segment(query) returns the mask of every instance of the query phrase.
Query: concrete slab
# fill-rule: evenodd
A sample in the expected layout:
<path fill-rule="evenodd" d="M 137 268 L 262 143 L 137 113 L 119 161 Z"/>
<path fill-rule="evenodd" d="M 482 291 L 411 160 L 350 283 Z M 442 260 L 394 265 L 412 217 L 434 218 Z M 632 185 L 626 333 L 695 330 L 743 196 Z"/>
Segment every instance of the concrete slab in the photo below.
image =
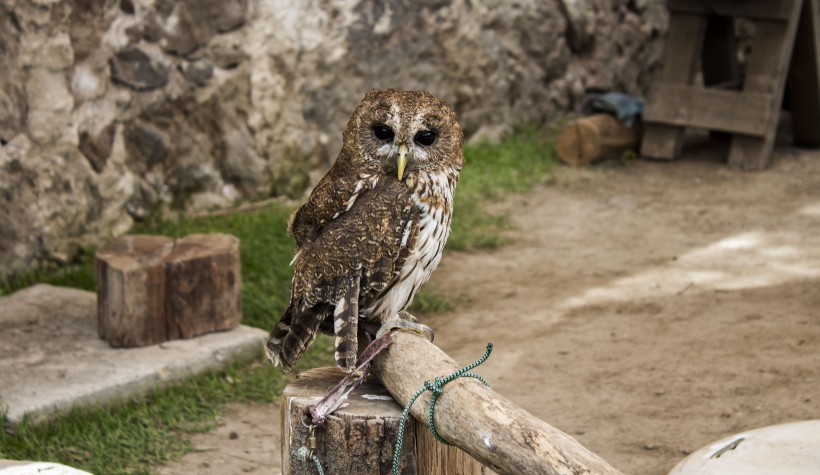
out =
<path fill-rule="evenodd" d="M 19 423 L 26 414 L 35 420 L 44 419 L 58 412 L 84 405 L 119 401 L 143 394 L 160 385 L 211 369 L 216 369 L 237 358 L 249 358 L 262 352 L 266 331 L 241 325 L 230 331 L 214 333 L 187 340 L 177 340 L 143 348 L 115 349 L 99 338 L 97 331 L 96 295 L 90 292 L 41 284 L 0 299 L 0 406 L 6 409 L 6 423 Z"/>

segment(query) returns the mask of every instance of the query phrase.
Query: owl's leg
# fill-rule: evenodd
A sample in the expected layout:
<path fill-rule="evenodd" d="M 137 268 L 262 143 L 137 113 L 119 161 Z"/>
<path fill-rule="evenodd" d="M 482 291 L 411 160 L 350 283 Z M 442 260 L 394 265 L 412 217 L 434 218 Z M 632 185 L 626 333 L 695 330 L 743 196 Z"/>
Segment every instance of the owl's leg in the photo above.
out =
<path fill-rule="evenodd" d="M 412 331 L 420 334 L 426 337 L 432 342 L 435 336 L 433 329 L 426 325 L 419 323 L 417 319 L 412 315 L 405 311 L 402 311 L 393 317 L 383 322 L 382 326 L 377 333 L 377 338 L 394 329 Z"/>
<path fill-rule="evenodd" d="M 335 356 L 336 364 L 342 369 L 347 372 L 355 370 L 358 350 L 358 339 L 357 334 L 358 330 L 359 308 L 359 293 L 360 287 L 358 279 L 352 279 L 353 281 L 350 286 L 344 297 L 337 302 L 334 312 Z"/>

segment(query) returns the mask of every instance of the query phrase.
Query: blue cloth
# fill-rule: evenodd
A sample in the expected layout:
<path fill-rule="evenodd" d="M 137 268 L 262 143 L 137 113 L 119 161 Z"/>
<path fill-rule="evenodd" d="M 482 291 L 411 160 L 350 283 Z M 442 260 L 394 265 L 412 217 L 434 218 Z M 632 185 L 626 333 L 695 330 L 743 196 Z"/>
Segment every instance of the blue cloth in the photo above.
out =
<path fill-rule="evenodd" d="M 643 114 L 643 102 L 640 100 L 628 94 L 616 92 L 601 94 L 594 94 L 586 96 L 581 107 L 581 111 L 583 115 L 590 115 L 596 113 L 608 113 L 614 116 L 626 125 L 631 127 L 634 123 L 637 117 Z"/>

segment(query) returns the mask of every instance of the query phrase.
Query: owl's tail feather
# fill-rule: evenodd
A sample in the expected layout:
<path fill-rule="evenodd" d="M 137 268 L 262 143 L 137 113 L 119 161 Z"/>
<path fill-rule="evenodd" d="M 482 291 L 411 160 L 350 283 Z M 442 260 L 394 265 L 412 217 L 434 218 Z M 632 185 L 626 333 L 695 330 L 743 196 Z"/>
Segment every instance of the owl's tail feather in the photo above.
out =
<path fill-rule="evenodd" d="M 358 340 L 359 298 L 360 288 L 359 279 L 353 279 L 344 296 L 337 303 L 334 310 L 335 358 L 337 366 L 347 372 L 355 371 L 358 351 Z"/>
<path fill-rule="evenodd" d="M 316 338 L 322 318 L 320 315 L 316 315 L 314 309 L 306 309 L 294 318 L 295 307 L 291 305 L 284 313 L 269 335 L 266 345 L 266 354 L 274 365 L 281 365 L 284 372 L 289 372 L 307 348 Z"/>

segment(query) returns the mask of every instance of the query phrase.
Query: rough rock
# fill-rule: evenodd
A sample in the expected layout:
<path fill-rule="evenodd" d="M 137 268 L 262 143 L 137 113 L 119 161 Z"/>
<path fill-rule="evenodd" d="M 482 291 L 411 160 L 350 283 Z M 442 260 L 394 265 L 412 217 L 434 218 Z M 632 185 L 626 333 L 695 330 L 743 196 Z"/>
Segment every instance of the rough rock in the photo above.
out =
<path fill-rule="evenodd" d="M 160 211 L 165 215 L 223 207 L 276 194 L 298 197 L 325 172 L 341 146 L 341 132 L 358 101 L 372 88 L 426 89 L 454 105 L 468 138 L 496 140 L 517 124 L 547 121 L 577 107 L 589 90 L 619 90 L 642 95 L 659 65 L 668 16 L 662 0 L 526 0 L 500 3 L 487 0 L 436 0 L 417 2 L 208 0 L 118 1 L 19 0 L 0 4 L 0 56 L 5 72 L 0 77 L 0 256 L 0 276 L 28 269 L 42 262 L 67 260 L 82 246 L 99 243 Z"/>
<path fill-rule="evenodd" d="M 138 91 L 146 91 L 163 87 L 168 83 L 169 72 L 167 67 L 154 61 L 144 52 L 138 48 L 130 47 L 115 54 L 111 60 L 111 78 L 115 81 Z"/>

